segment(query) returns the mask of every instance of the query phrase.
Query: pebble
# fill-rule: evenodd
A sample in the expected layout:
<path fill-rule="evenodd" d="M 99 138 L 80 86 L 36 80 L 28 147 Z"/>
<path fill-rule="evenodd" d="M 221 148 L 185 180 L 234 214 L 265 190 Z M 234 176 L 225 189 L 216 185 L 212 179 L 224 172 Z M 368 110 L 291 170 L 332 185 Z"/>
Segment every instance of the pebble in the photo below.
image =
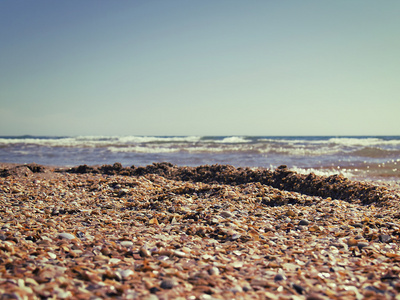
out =
<path fill-rule="evenodd" d="M 133 246 L 134 245 L 132 241 L 122 241 L 120 242 L 121 246 L 126 247 L 128 248 Z"/>
<path fill-rule="evenodd" d="M 390 235 L 384 234 L 382 234 L 378 236 L 380 242 L 381 241 L 383 243 L 387 243 L 391 241 L 391 239 Z"/>
<path fill-rule="evenodd" d="M 290 217 L 294 217 L 298 215 L 292 210 L 288 210 L 287 212 L 286 210 L 286 215 Z"/>
<path fill-rule="evenodd" d="M 285 280 L 284 276 L 280 274 L 276 274 L 274 278 L 275 283 L 276 281 L 280 281 Z"/>
<path fill-rule="evenodd" d="M 73 235 L 72 234 L 63 232 L 64 233 L 60 233 L 58 236 L 59 238 L 63 239 L 72 240 L 77 238 Z"/>
<path fill-rule="evenodd" d="M 238 293 L 243 292 L 243 290 L 241 286 L 239 286 L 237 285 L 233 287 L 228 290 L 235 294 Z"/>
<path fill-rule="evenodd" d="M 151 254 L 150 249 L 149 251 L 146 247 L 142 247 L 139 249 L 139 253 L 141 257 L 151 257 Z"/>
<path fill-rule="evenodd" d="M 229 218 L 233 217 L 233 214 L 231 212 L 227 211 L 222 211 L 220 214 L 221 216 L 225 218 Z"/>
<path fill-rule="evenodd" d="M 307 220 L 303 219 L 299 221 L 298 225 L 306 226 L 310 224 L 311 223 Z"/>
<path fill-rule="evenodd" d="M 115 273 L 117 273 L 119 278 L 124 279 L 125 279 L 134 274 L 134 271 L 130 269 L 127 269 L 123 270 L 119 270 Z"/>
<path fill-rule="evenodd" d="M 175 250 L 174 252 L 173 250 L 173 254 L 174 256 L 182 258 L 187 257 L 187 254 L 184 252 L 179 250 Z"/>
<path fill-rule="evenodd" d="M 302 294 L 303 294 L 305 290 L 302 286 L 297 284 L 294 284 L 292 285 L 294 289 L 295 289 L 297 293 Z"/>
<path fill-rule="evenodd" d="M 359 242 L 358 241 L 357 246 L 361 251 L 361 249 L 369 246 L 369 243 L 365 242 Z"/>
<path fill-rule="evenodd" d="M 165 279 L 161 282 L 160 287 L 163 289 L 171 289 L 179 284 L 173 279 L 168 278 L 166 279 Z"/>
<path fill-rule="evenodd" d="M 355 238 L 349 238 L 347 242 L 347 245 L 351 247 L 356 246 L 357 246 L 358 242 Z"/>
<path fill-rule="evenodd" d="M 218 268 L 214 266 L 215 267 L 211 267 L 208 271 L 209 274 L 212 275 L 219 275 L 220 273 Z"/>
<path fill-rule="evenodd" d="M 241 234 L 238 234 L 236 233 L 231 236 L 231 240 L 234 240 L 232 241 L 237 240 L 241 237 Z"/>

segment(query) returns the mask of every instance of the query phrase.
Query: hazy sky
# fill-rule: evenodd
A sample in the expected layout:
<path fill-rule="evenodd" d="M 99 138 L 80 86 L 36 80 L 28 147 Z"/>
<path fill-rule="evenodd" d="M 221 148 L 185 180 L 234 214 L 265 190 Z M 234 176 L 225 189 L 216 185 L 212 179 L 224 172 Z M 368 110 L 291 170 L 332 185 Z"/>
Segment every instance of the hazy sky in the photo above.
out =
<path fill-rule="evenodd" d="M 328 1 L 208 0 L 195 1 L 179 0 L 108 1 L 0 0 L 0 135 L 310 135 L 400 135 L 400 0 L 375 1 L 359 0 Z"/>

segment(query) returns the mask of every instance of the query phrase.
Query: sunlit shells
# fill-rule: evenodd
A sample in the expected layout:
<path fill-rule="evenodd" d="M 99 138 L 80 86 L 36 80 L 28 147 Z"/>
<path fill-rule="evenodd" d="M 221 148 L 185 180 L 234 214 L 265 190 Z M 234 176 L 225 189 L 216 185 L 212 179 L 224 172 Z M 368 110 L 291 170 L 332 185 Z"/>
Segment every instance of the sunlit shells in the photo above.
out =
<path fill-rule="evenodd" d="M 377 197 L 383 190 L 337 177 L 300 176 L 284 167 L 272 172 L 253 169 L 238 169 L 228 166 L 175 167 L 166 163 L 146 167 L 124 168 L 119 165 L 96 167 L 78 167 L 74 172 L 32 172 L 25 176 L 20 172 L 0 178 L 0 298 L 11 299 L 269 299 L 395 299 L 400 290 L 400 225 L 399 218 L 400 204 L 397 192 L 391 193 L 389 198 Z M 361 194 L 363 188 L 365 195 L 361 200 L 355 197 Z"/>

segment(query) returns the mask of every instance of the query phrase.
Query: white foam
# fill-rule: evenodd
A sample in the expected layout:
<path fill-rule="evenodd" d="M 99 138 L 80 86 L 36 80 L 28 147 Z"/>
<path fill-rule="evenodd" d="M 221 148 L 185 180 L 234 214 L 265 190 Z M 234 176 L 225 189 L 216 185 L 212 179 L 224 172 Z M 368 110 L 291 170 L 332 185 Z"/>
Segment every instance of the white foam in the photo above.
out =
<path fill-rule="evenodd" d="M 107 149 L 112 152 L 115 153 L 171 153 L 178 152 L 181 150 L 176 148 L 158 147 L 150 147 L 138 146 L 134 146 L 132 147 L 108 147 Z"/>
<path fill-rule="evenodd" d="M 202 138 L 199 136 L 174 136 L 170 137 L 154 136 L 124 136 L 122 137 L 115 137 L 122 143 L 138 143 L 167 142 L 197 142 Z"/>
<path fill-rule="evenodd" d="M 366 138 L 332 138 L 327 141 L 327 142 L 347 146 L 362 146 L 366 147 L 369 146 L 390 145 L 400 145 L 400 140 L 393 139 L 389 140 L 379 139 L 381 138 L 368 137 L 364 137 Z"/>
<path fill-rule="evenodd" d="M 331 155 L 339 153 L 341 149 L 337 147 L 329 147 L 311 148 L 307 148 L 303 146 L 294 147 L 290 148 L 280 147 L 271 147 L 266 146 L 268 147 L 261 147 L 257 149 L 259 153 L 266 154 L 283 154 L 291 156 L 314 156 L 327 155 Z"/>
<path fill-rule="evenodd" d="M 246 150 L 246 148 L 239 146 L 231 146 L 225 145 L 221 147 L 205 147 L 207 146 L 201 147 L 195 147 L 185 148 L 184 150 L 189 152 L 192 153 L 213 153 L 232 152 L 237 152 L 241 151 Z"/>
<path fill-rule="evenodd" d="M 54 146 L 54 147 L 61 146 L 67 146 L 65 147 L 72 146 L 76 146 L 80 144 L 82 144 L 82 142 L 78 141 L 74 138 L 53 138 L 55 139 L 49 138 L 44 139 L 42 138 L 17 138 L 7 139 L 1 138 L 0 140 L 0 144 L 18 144 L 33 145 Z"/>
<path fill-rule="evenodd" d="M 308 174 L 313 173 L 318 176 L 327 176 L 338 175 L 338 174 L 342 175 L 347 178 L 352 178 L 356 175 L 355 174 L 349 170 L 345 169 L 333 170 L 335 169 L 322 169 L 306 168 L 302 168 L 294 166 L 289 169 L 301 174 L 308 175 Z"/>
<path fill-rule="evenodd" d="M 249 143 L 250 141 L 245 139 L 244 137 L 238 136 L 232 136 L 230 137 L 226 137 L 222 140 L 217 140 L 214 142 L 219 143 Z"/>
<path fill-rule="evenodd" d="M 140 136 L 76 136 L 78 137 L 55 138 L 0 138 L 0 145 L 15 144 L 28 144 L 59 147 L 91 147 L 113 145 L 137 144 L 157 142 L 187 142 L 194 143 L 200 140 L 202 137 L 195 136 L 173 137 Z"/>

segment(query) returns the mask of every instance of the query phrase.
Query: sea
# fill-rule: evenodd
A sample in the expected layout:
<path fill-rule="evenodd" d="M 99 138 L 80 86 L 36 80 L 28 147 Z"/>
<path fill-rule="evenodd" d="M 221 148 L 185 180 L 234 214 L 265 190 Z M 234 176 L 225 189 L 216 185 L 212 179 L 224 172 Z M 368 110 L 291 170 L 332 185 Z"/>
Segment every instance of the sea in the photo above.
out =
<path fill-rule="evenodd" d="M 0 162 L 24 164 L 31 163 L 68 167 L 82 165 L 98 165 L 111 164 L 118 162 L 125 166 L 145 166 L 157 162 L 168 162 L 180 166 L 192 166 L 222 164 L 228 164 L 237 167 L 257 167 L 274 169 L 281 165 L 285 165 L 296 172 L 307 174 L 312 172 L 318 175 L 328 175 L 341 174 L 350 179 L 355 180 L 394 182 L 400 183 L 400 136 L 216 136 L 2 136 L 0 140 Z"/>

